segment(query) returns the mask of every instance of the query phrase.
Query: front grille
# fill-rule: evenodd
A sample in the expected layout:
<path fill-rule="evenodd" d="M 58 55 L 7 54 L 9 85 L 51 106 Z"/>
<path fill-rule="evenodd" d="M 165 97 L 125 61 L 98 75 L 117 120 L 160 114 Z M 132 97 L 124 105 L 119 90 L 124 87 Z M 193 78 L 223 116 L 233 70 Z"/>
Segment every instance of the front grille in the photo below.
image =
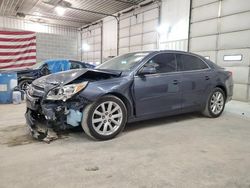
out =
<path fill-rule="evenodd" d="M 44 89 L 38 86 L 32 84 L 29 88 L 28 90 L 28 94 L 33 97 L 43 97 L 45 93 Z"/>
<path fill-rule="evenodd" d="M 44 91 L 44 88 L 34 85 L 32 85 L 34 89 L 40 91 Z"/>

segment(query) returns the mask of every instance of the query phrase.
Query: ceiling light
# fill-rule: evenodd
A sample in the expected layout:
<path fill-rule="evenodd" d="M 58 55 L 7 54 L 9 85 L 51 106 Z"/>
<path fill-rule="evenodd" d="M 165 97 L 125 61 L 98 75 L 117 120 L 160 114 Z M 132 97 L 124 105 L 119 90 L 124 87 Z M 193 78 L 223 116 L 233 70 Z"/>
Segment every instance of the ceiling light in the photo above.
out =
<path fill-rule="evenodd" d="M 59 16 L 63 16 L 65 12 L 65 8 L 61 6 L 57 6 L 56 8 L 55 6 L 55 10 L 56 12 Z"/>
<path fill-rule="evenodd" d="M 86 43 L 83 43 L 82 46 L 82 50 L 85 51 L 89 51 L 90 50 L 90 46 Z"/>
<path fill-rule="evenodd" d="M 161 25 L 156 28 L 157 32 L 161 34 L 165 33 L 169 33 L 171 29 L 168 25 Z"/>
<path fill-rule="evenodd" d="M 41 16 L 41 13 L 36 11 L 37 12 L 32 13 L 36 16 Z"/>

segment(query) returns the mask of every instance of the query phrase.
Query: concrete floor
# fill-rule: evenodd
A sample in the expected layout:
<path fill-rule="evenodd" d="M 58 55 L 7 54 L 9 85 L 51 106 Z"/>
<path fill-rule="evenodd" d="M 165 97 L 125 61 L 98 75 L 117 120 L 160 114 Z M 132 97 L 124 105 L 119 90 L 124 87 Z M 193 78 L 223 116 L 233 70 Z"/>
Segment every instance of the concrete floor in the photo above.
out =
<path fill-rule="evenodd" d="M 72 132 L 49 144 L 38 142 L 27 135 L 23 114 L 25 110 L 25 105 L 0 105 L 0 187 L 22 188 L 32 187 L 41 188 L 84 187 L 108 187 L 139 187 L 143 188 L 152 187 L 224 187 L 228 188 L 235 187 L 250 187 L 250 104 L 233 101 L 227 105 L 225 113 L 218 119 L 209 119 L 196 114 L 189 114 L 130 124 L 120 136 L 110 141 L 100 142 L 90 140 L 81 132 Z"/>

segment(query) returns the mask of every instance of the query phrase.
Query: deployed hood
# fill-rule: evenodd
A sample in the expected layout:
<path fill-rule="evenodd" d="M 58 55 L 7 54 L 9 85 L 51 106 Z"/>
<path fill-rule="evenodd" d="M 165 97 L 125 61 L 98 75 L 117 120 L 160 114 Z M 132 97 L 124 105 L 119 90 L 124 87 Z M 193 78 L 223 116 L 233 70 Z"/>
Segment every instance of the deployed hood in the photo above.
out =
<path fill-rule="evenodd" d="M 111 71 L 92 69 L 76 69 L 74 70 L 66 71 L 54 74 L 52 74 L 39 78 L 32 83 L 35 85 L 44 88 L 48 85 L 55 85 L 53 86 L 60 85 L 65 85 L 78 79 L 82 78 L 83 82 L 85 79 L 86 81 L 91 80 L 98 80 L 102 77 L 108 78 L 111 77 L 117 77 L 121 75 L 121 72 L 117 71 Z"/>

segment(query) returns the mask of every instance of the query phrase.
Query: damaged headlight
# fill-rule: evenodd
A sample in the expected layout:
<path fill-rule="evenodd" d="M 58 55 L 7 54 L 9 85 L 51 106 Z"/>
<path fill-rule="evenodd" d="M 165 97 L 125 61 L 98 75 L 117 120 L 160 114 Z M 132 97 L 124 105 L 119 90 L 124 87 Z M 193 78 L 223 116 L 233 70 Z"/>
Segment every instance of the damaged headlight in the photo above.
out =
<path fill-rule="evenodd" d="M 83 83 L 75 84 L 66 85 L 64 86 L 55 88 L 48 93 L 46 99 L 49 100 L 61 100 L 65 101 L 70 98 L 75 94 L 82 90 L 83 89 L 87 86 L 88 82 L 81 82 Z"/>

